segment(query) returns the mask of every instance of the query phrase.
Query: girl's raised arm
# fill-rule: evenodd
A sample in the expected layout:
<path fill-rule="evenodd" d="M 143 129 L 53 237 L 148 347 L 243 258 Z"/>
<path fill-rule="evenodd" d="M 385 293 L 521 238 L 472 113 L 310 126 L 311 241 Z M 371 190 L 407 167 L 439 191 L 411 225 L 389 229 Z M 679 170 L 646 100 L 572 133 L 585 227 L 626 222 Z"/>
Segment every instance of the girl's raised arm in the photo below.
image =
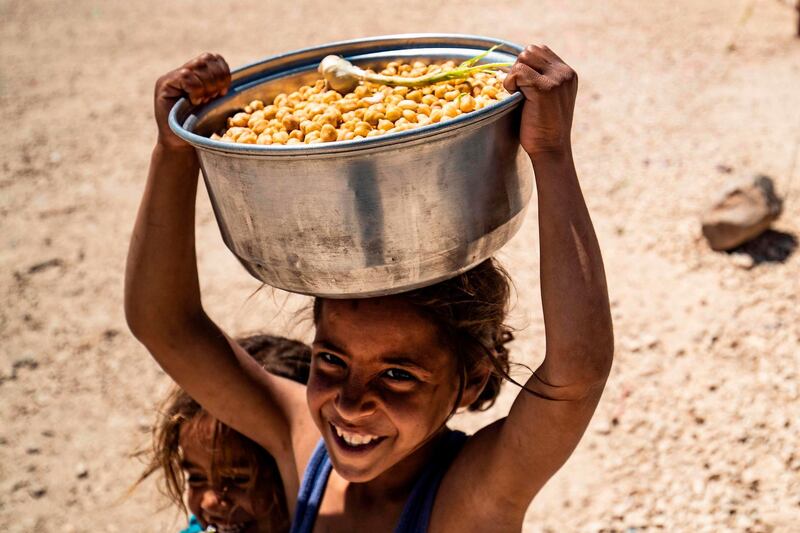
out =
<path fill-rule="evenodd" d="M 530 501 L 546 482 L 567 460 L 582 436 L 595 410 L 611 367 L 614 342 L 604 270 L 600 251 L 590 217 L 582 195 L 572 157 L 570 132 L 578 82 L 576 73 L 547 47 L 529 46 L 518 58 L 504 84 L 511 93 L 519 89 L 525 96 L 520 136 L 522 145 L 531 158 L 535 172 L 538 201 L 541 288 L 546 337 L 546 358 L 525 386 L 536 393 L 520 392 L 508 417 L 478 432 L 468 443 L 454 465 L 467 476 L 481 479 L 459 485 L 476 487 L 464 501 L 484 517 L 494 521 L 495 530 L 503 530 L 502 522 L 518 530 Z M 464 512 L 465 519 L 476 518 Z"/>
<path fill-rule="evenodd" d="M 130 329 L 171 377 L 214 416 L 260 444 L 274 456 L 280 468 L 291 510 L 305 461 L 319 437 L 306 408 L 304 388 L 298 384 L 269 374 L 256 363 L 207 316 L 201 304 L 196 259 L 194 232 L 195 204 L 199 163 L 194 149 L 171 132 L 166 119 L 172 106 L 181 96 L 187 96 L 197 105 L 226 93 L 230 82 L 229 68 L 221 56 L 205 54 L 158 79 L 155 89 L 155 111 L 159 134 L 152 156 L 150 170 L 131 241 L 126 269 L 125 310 Z"/>

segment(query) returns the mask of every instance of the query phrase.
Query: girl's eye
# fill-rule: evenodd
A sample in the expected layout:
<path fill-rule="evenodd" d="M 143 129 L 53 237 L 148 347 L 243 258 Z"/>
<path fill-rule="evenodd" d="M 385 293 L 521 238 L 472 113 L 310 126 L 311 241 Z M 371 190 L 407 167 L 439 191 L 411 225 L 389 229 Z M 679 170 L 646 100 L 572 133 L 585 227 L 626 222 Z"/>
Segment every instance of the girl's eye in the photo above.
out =
<path fill-rule="evenodd" d="M 328 364 L 340 367 L 345 367 L 346 365 L 344 361 L 340 358 L 330 353 L 326 352 L 320 352 L 316 355 L 319 359 Z"/>
<path fill-rule="evenodd" d="M 396 368 L 385 370 L 384 375 L 388 378 L 395 381 L 417 381 L 416 377 L 404 370 Z"/>
<path fill-rule="evenodd" d="M 222 478 L 223 484 L 230 486 L 246 487 L 250 482 L 250 477 L 245 475 L 236 476 L 226 477 Z"/>
<path fill-rule="evenodd" d="M 207 480 L 205 476 L 199 474 L 193 473 L 189 473 L 187 477 L 187 482 L 191 485 L 197 485 L 205 483 Z"/>

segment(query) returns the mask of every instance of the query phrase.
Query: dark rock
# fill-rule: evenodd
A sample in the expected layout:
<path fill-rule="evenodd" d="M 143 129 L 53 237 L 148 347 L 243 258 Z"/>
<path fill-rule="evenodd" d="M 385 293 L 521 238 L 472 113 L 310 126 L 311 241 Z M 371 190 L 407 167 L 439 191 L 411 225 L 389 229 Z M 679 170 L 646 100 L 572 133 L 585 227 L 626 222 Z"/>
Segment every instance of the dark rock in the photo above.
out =
<path fill-rule="evenodd" d="M 730 250 L 763 233 L 781 214 L 783 201 L 775 194 L 773 182 L 769 177 L 761 175 L 756 177 L 752 183 L 736 187 L 729 191 L 705 213 L 702 219 L 702 231 L 711 248 L 717 251 Z"/>

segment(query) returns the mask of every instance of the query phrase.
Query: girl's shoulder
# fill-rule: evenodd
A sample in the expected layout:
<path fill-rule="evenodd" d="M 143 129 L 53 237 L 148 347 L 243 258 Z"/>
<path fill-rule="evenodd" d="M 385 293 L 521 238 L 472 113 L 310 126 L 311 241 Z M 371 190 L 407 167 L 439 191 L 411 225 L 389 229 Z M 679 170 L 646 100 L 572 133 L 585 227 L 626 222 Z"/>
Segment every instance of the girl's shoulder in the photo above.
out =
<path fill-rule="evenodd" d="M 506 478 L 510 469 L 508 462 L 511 458 L 497 450 L 497 440 L 505 419 L 505 417 L 483 428 L 475 434 L 464 437 L 441 481 L 430 517 L 430 531 L 483 530 L 503 531 L 520 529 L 527 505 L 516 505 L 516 500 L 510 492 L 515 491 L 512 483 L 504 489 L 496 490 L 505 485 L 500 479 Z"/>

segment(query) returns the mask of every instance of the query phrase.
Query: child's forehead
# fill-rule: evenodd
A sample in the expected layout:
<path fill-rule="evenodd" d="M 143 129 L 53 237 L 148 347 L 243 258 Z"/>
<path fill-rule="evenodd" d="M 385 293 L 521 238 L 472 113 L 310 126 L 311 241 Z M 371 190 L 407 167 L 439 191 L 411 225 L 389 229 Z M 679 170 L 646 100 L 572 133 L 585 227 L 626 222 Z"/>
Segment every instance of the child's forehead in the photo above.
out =
<path fill-rule="evenodd" d="M 386 297 L 357 300 L 324 300 L 316 330 L 315 343 L 333 346 L 339 351 L 355 357 L 371 359 L 400 358 L 422 359 L 431 362 L 449 358 L 448 350 L 443 340 L 440 329 L 436 323 L 404 299 L 397 297 Z"/>
<path fill-rule="evenodd" d="M 396 338 L 411 342 L 433 343 L 439 339 L 439 329 L 434 321 L 424 315 L 415 307 L 404 299 L 396 297 L 343 300 L 325 300 L 322 305 L 321 312 L 317 326 L 317 332 L 330 333 L 344 332 L 352 334 L 379 334 L 381 338 Z"/>
<path fill-rule="evenodd" d="M 206 412 L 202 412 L 182 424 L 179 433 L 179 444 L 183 461 L 187 465 L 208 469 L 213 464 L 218 468 L 246 468 L 250 466 L 250 460 L 241 438 L 231 430 L 220 432 L 221 424 Z"/>

